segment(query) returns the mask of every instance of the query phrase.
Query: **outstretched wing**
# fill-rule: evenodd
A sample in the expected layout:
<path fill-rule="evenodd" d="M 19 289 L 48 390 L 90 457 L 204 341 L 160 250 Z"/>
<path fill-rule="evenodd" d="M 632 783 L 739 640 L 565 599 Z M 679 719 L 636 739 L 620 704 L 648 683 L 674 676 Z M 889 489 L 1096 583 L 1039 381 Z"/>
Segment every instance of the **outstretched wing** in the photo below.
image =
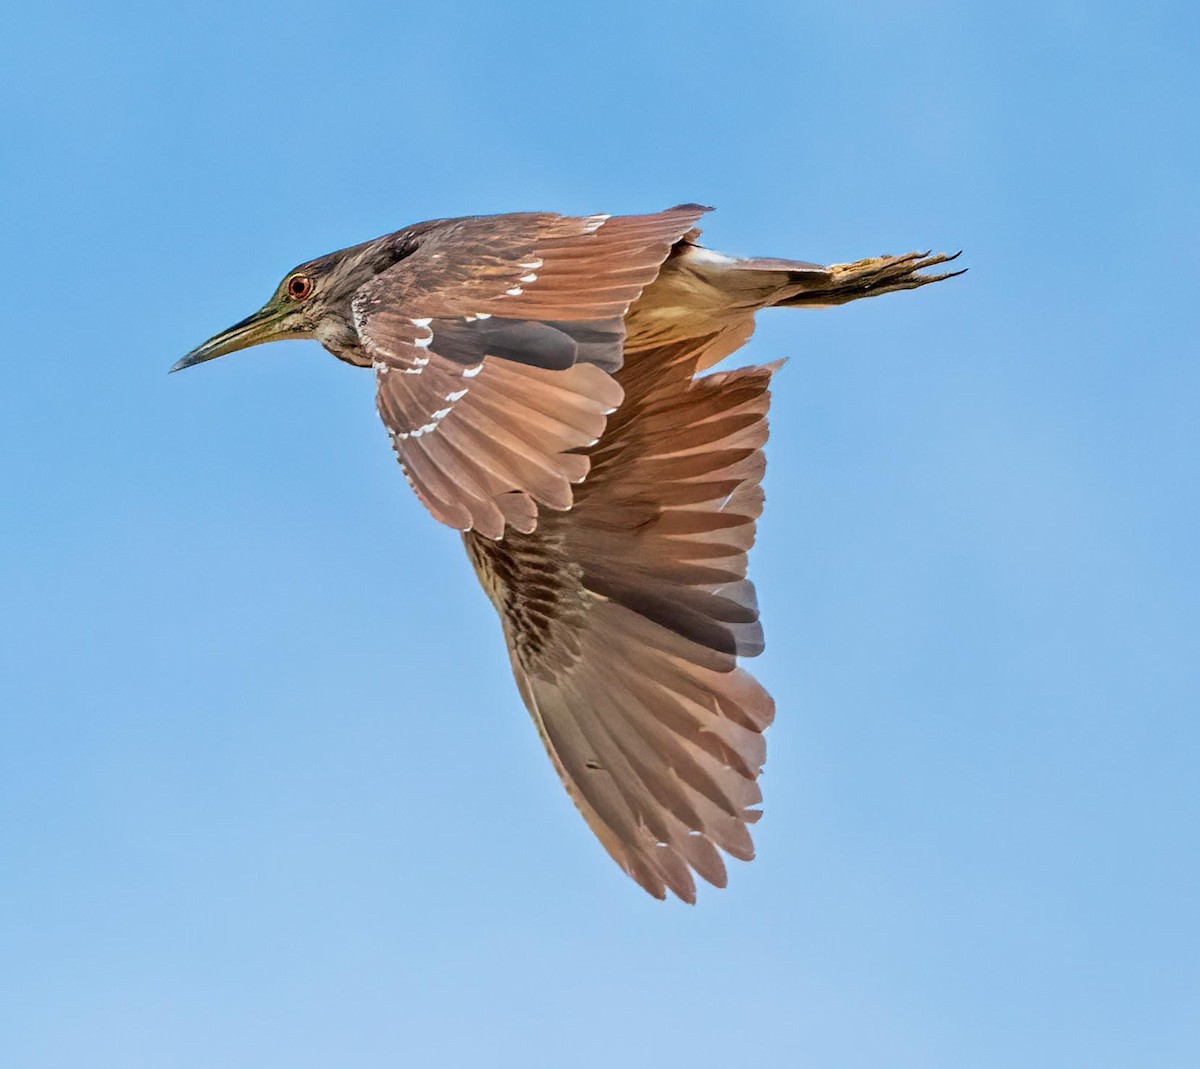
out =
<path fill-rule="evenodd" d="M 527 533 L 536 527 L 538 506 L 559 510 L 572 506 L 572 485 L 585 478 L 590 463 L 582 451 L 600 439 L 608 415 L 621 403 L 622 391 L 609 374 L 621 367 L 625 315 L 677 241 L 706 209 L 690 204 L 648 216 L 568 218 L 540 213 L 450 220 L 419 232 L 415 250 L 362 288 L 353 299 L 354 325 L 378 375 L 378 407 L 411 484 L 437 520 L 499 539 L 507 526 Z"/>
<path fill-rule="evenodd" d="M 708 339 L 698 340 L 641 354 L 618 375 L 627 397 L 591 457 L 592 469 L 570 512 L 546 514 L 533 534 L 510 534 L 500 543 L 467 534 L 466 547 L 485 589 L 501 615 L 518 687 L 566 789 L 613 859 L 646 890 L 661 899 L 668 888 L 687 902 L 695 899 L 693 872 L 721 887 L 727 877 L 719 849 L 743 860 L 754 856 L 748 826 L 759 817 L 757 780 L 765 755 L 762 733 L 773 717 L 772 699 L 736 661 L 761 652 L 762 639 L 753 587 L 746 579 L 746 560 L 762 505 L 761 479 L 772 366 L 692 378 Z"/>

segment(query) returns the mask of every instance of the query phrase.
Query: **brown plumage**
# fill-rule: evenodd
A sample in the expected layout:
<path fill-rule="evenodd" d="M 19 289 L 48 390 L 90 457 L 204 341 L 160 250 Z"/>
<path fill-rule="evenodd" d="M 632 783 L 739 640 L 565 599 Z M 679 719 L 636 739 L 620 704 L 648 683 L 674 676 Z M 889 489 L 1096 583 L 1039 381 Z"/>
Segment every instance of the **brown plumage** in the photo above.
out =
<path fill-rule="evenodd" d="M 765 730 L 775 714 L 772 699 L 738 663 L 764 648 L 756 601 L 745 567 L 760 513 L 770 378 L 778 365 L 699 375 L 748 340 L 756 311 L 769 306 L 821 306 L 916 287 L 954 275 L 917 273 L 953 257 L 915 253 L 827 267 L 797 261 L 731 258 L 699 247 L 694 223 L 706 209 L 686 205 L 649 216 L 572 218 L 531 214 L 434 221 L 308 263 L 289 274 L 265 309 L 186 356 L 178 368 L 275 337 L 315 336 L 342 360 L 376 369 L 379 410 L 409 481 L 434 518 L 463 531 L 468 556 L 501 618 L 517 685 L 556 770 L 578 808 L 613 859 L 649 893 L 695 901 L 694 873 L 721 887 L 727 878 L 721 851 L 746 861 L 754 855 L 748 826 L 758 819 Z"/>

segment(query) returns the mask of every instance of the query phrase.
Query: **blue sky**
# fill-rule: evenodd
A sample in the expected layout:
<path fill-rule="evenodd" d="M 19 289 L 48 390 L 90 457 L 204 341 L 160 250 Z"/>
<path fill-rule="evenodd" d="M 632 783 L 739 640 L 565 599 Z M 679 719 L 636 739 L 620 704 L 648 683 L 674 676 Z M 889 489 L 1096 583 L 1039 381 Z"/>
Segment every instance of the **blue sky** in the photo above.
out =
<path fill-rule="evenodd" d="M 1196 1065 L 1200 1059 L 1200 702 L 1198 171 L 1195 5 L 750 4 L 283 5 L 9 4 L 0 9 L 0 244 L 4 314 L 0 439 L 7 502 L 0 527 L 0 588 L 7 619 L 0 655 L 0 1064 L 22 1068 L 727 1065 L 980 1069 Z M 293 263 L 427 217 L 512 210 L 644 211 L 691 199 L 717 204 L 706 239 L 727 252 L 833 261 L 916 248 L 964 248 L 969 275 L 944 286 L 837 310 L 766 314 L 743 363 L 792 356 L 775 393 L 766 514 L 754 560 L 769 642 L 756 668 L 777 697 L 756 860 L 693 908 L 648 899 L 605 858 L 559 787 L 512 686 L 497 625 L 453 537 L 428 519 L 404 485 L 373 412 L 371 381 L 307 342 L 253 350 L 168 379 L 175 358 L 258 306 Z"/>

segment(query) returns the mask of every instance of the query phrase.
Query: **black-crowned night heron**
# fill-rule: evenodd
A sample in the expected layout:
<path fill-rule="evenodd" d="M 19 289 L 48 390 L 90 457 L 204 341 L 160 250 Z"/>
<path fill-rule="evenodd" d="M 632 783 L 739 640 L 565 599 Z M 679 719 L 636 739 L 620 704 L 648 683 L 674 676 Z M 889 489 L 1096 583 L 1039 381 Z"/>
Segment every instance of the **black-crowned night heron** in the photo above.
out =
<path fill-rule="evenodd" d="M 829 305 L 920 286 L 956 275 L 917 273 L 953 257 L 913 253 L 825 267 L 799 261 L 733 258 L 702 248 L 694 225 L 707 208 L 685 205 L 647 216 L 573 218 L 535 213 L 429 221 L 303 264 L 288 274 L 263 309 L 183 357 L 172 371 L 263 342 L 314 337 L 340 360 L 375 370 L 378 408 L 409 483 L 436 520 L 462 531 L 469 556 L 502 621 L 518 688 L 567 791 L 613 859 L 650 894 L 695 901 L 693 871 L 719 887 L 727 881 L 720 850 L 745 861 L 754 855 L 748 826 L 760 817 L 758 784 L 774 702 L 737 661 L 764 648 L 754 589 L 746 577 L 746 558 L 761 508 L 771 365 L 698 376 L 747 342 L 760 308 Z"/>

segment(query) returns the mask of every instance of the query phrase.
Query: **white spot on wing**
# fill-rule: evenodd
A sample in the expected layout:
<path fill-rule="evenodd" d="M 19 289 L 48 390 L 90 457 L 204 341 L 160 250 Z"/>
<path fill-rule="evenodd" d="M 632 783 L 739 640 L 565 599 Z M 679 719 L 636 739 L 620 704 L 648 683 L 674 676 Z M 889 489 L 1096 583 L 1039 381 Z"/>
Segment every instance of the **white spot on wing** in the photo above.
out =
<path fill-rule="evenodd" d="M 507 296 L 512 296 L 514 297 L 522 295 L 524 291 L 521 286 L 515 286 L 505 291 Z"/>
<path fill-rule="evenodd" d="M 537 269 L 544 265 L 544 261 L 541 257 L 536 257 L 529 261 L 523 261 L 518 263 L 518 266 L 525 269 Z"/>
<path fill-rule="evenodd" d="M 538 275 L 532 271 L 519 277 L 519 281 L 523 283 L 531 283 L 537 280 Z"/>
<path fill-rule="evenodd" d="M 452 403 L 456 402 L 468 393 L 468 389 L 465 388 L 460 390 L 449 392 L 444 399 Z"/>
<path fill-rule="evenodd" d="M 427 335 L 427 336 L 415 339 L 413 343 L 416 347 L 424 349 L 429 347 L 433 339 L 432 333 Z"/>
<path fill-rule="evenodd" d="M 600 214 L 587 217 L 584 224 L 584 233 L 593 233 L 601 227 L 610 217 L 610 215 L 604 214 Z"/>
<path fill-rule="evenodd" d="M 453 403 L 445 407 L 434 411 L 430 416 L 428 421 L 420 427 L 411 432 L 411 437 L 418 438 L 436 430 L 441 421 L 452 411 Z M 464 390 L 458 393 L 455 397 L 461 396 L 468 391 Z"/>
<path fill-rule="evenodd" d="M 483 364 L 482 363 L 466 368 L 463 372 L 463 378 L 472 378 L 478 375 L 482 369 Z"/>
<path fill-rule="evenodd" d="M 432 320 L 430 317 L 425 317 L 421 318 L 414 318 L 409 321 L 415 326 L 423 328 L 428 327 Z"/>

